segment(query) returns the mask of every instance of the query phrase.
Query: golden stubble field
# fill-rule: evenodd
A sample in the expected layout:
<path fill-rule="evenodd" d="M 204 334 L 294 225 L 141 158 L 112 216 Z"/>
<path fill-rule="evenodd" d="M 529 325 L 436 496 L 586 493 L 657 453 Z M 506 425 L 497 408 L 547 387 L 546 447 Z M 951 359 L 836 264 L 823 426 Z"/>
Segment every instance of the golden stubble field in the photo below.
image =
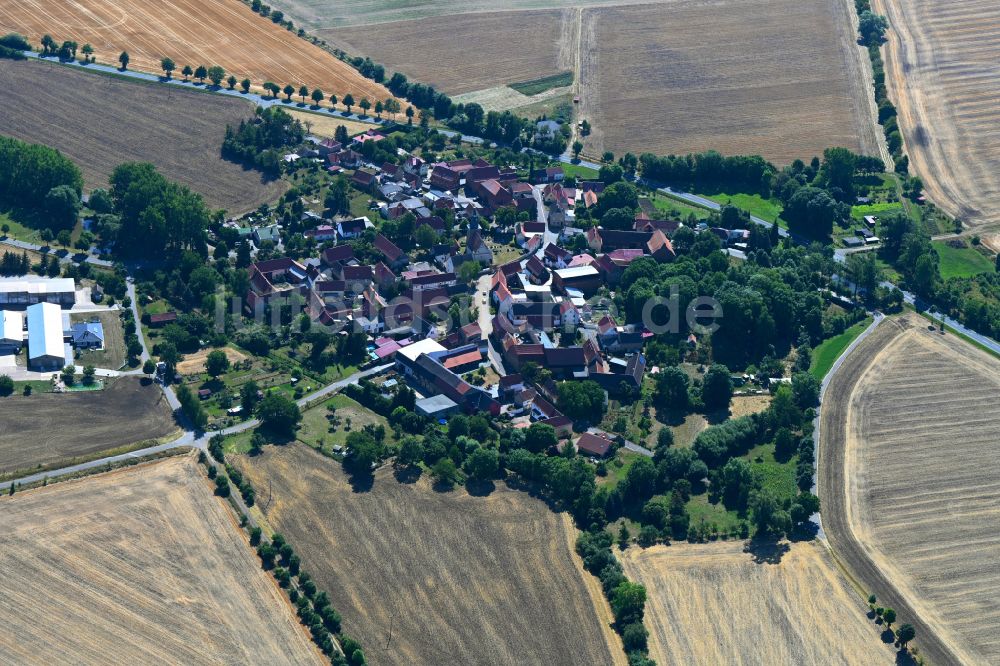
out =
<path fill-rule="evenodd" d="M 227 506 L 212 494 L 209 482 L 189 455 L 24 492 L 0 499 L 0 623 L 0 664 L 193 664 L 248 663 L 321 664 L 325 662 L 294 615 L 291 606 L 269 574 L 265 573 Z"/>
<path fill-rule="evenodd" d="M 585 572 L 572 549 L 576 534 L 566 515 L 555 514 L 541 502 L 521 492 L 499 487 L 487 497 L 472 497 L 462 489 L 447 493 L 434 492 L 425 478 L 411 484 L 397 482 L 388 468 L 379 471 L 370 490 L 355 493 L 339 464 L 297 443 L 283 447 L 266 447 L 263 454 L 254 458 L 230 456 L 257 488 L 258 506 L 270 526 L 285 535 L 302 558 L 303 564 L 342 615 L 345 631 L 361 641 L 370 664 L 551 665 L 624 664 L 624 653 L 617 637 L 607 625 L 612 619 L 597 580 Z"/>
<path fill-rule="evenodd" d="M 629 578 L 647 586 L 646 625 L 650 632 L 650 655 L 660 664 L 816 664 L 886 665 L 894 663 L 894 650 L 880 640 L 878 628 L 866 618 L 867 607 L 857 593 L 851 590 L 821 545 L 814 542 L 792 543 L 776 563 L 756 560 L 754 555 L 745 551 L 744 542 L 729 541 L 706 544 L 679 544 L 642 549 L 634 547 L 618 555 Z"/>
<path fill-rule="evenodd" d="M 913 171 L 922 178 L 928 196 L 943 209 L 973 226 L 1000 227 L 1000 134 L 995 130 L 1000 120 L 1000 16 L 1000 4 L 992 0 L 962 0 L 950 3 L 944 0 L 873 0 L 874 10 L 889 17 L 888 45 L 883 50 L 886 63 L 886 85 L 899 113 L 898 120 Z"/>
<path fill-rule="evenodd" d="M 584 9 L 581 34 L 580 61 L 581 118 L 589 118 L 595 129 L 584 141 L 587 155 L 600 155 L 604 150 L 679 154 L 713 149 L 726 154 L 759 154 L 781 165 L 798 158 L 807 160 L 829 146 L 841 146 L 869 154 L 878 154 L 879 147 L 864 69 L 864 55 L 854 43 L 848 0 L 680 0 L 676 2 Z"/>
<path fill-rule="evenodd" d="M 253 115 L 253 106 L 248 101 L 178 89 L 174 87 L 139 83 L 80 71 L 45 62 L 0 60 L 0 79 L 5 87 L 0 119 L 0 133 L 33 143 L 40 143 L 59 149 L 80 168 L 87 188 L 109 188 L 108 180 L 115 167 L 127 161 L 152 162 L 166 178 L 180 183 L 201 194 L 210 207 L 227 209 L 230 214 L 241 213 L 278 198 L 288 186 L 281 180 L 263 180 L 260 173 L 221 158 L 220 152 L 227 124 L 235 126 Z"/>
<path fill-rule="evenodd" d="M 1000 428 L 1000 361 L 952 336 L 929 332 L 925 321 L 912 315 L 908 326 L 877 353 L 849 397 L 845 459 L 848 519 L 857 539 L 866 545 L 867 556 L 888 576 L 926 624 L 955 652 L 964 664 L 984 664 L 1000 662 L 1000 636 L 987 629 L 1000 621 L 1000 532 L 1000 477 L 995 473 L 1000 461 L 997 433 Z"/>
<path fill-rule="evenodd" d="M 45 0 L 0 0 L 0 33 L 15 31 L 27 35 L 36 47 L 43 34 L 49 33 L 58 41 L 69 39 L 94 45 L 97 61 L 117 65 L 119 52 L 126 50 L 130 53 L 130 68 L 159 74 L 161 58 L 170 56 L 178 66 L 174 75 L 179 77 L 183 65 L 220 65 L 239 79 L 249 78 L 258 89 L 264 81 L 322 88 L 327 94 L 334 93 L 341 97 L 350 92 L 358 101 L 365 96 L 372 100 L 389 98 L 390 94 L 380 85 L 363 77 L 346 63 L 254 12 L 238 0 L 80 0 L 53 2 Z"/>

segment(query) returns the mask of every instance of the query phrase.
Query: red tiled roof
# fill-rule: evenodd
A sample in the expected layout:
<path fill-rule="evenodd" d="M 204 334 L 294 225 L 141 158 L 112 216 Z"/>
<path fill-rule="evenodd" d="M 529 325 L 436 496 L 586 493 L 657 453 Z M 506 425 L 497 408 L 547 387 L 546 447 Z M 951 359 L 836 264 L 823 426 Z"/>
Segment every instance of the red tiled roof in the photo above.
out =
<path fill-rule="evenodd" d="M 610 451 L 612 444 L 609 440 L 591 433 L 583 433 L 577 441 L 576 444 L 578 450 L 585 453 L 601 457 L 605 456 Z"/>

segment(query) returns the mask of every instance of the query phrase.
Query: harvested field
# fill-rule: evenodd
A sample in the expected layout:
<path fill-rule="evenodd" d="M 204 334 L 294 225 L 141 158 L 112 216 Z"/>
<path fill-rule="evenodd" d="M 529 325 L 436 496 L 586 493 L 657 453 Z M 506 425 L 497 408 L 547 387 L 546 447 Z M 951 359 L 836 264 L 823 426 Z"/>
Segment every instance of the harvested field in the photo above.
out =
<path fill-rule="evenodd" d="M 5 84 L 4 108 L 0 118 L 0 133 L 58 148 L 81 168 L 87 188 L 108 187 L 108 179 L 115 167 L 126 161 L 151 161 L 165 177 L 183 184 L 202 195 L 210 207 L 227 209 L 231 213 L 242 212 L 277 199 L 287 186 L 281 181 L 263 181 L 260 174 L 219 157 L 227 123 L 234 125 L 253 114 L 252 104 L 241 100 L 186 91 L 173 87 L 136 83 L 107 76 L 82 72 L 50 63 L 0 61 L 0 78 Z"/>
<path fill-rule="evenodd" d="M 539 10 L 538 11 L 466 13 L 415 20 L 320 31 L 316 34 L 352 55 L 365 55 L 386 66 L 388 71 L 399 71 L 414 80 L 422 82 L 454 95 L 557 74 L 572 67 L 572 10 Z M 406 43 L 419 44 L 419 48 L 400 48 Z"/>
<path fill-rule="evenodd" d="M 66 39 L 93 44 L 98 62 L 117 64 L 118 55 L 123 49 L 130 53 L 130 68 L 159 74 L 161 58 L 168 56 L 176 62 L 178 76 L 185 63 L 193 67 L 219 65 L 239 79 L 249 78 L 258 89 L 265 81 L 321 88 L 328 93 L 383 100 L 390 96 L 384 87 L 363 77 L 349 65 L 258 14 L 238 0 L 215 0 L 205 3 L 194 0 L 77 0 L 54 3 L 43 0 L 0 0 L 0 32 L 16 31 L 27 35 L 36 46 L 43 34 L 50 33 L 59 41 Z"/>
<path fill-rule="evenodd" d="M 607 625 L 612 620 L 596 579 L 582 571 L 582 564 L 571 551 L 576 536 L 567 516 L 553 513 L 545 504 L 517 491 L 499 487 L 487 497 L 473 497 L 462 491 L 436 493 L 425 478 L 411 484 L 397 482 L 388 468 L 378 471 L 372 489 L 355 493 L 339 464 L 297 443 L 281 447 L 266 447 L 263 455 L 253 458 L 230 456 L 252 480 L 267 522 L 286 536 L 321 589 L 328 590 L 333 604 L 343 616 L 345 631 L 362 642 L 368 662 L 376 666 L 387 664 L 623 664 L 624 656 L 620 642 Z"/>
<path fill-rule="evenodd" d="M 587 155 L 600 155 L 603 150 L 684 154 L 712 149 L 728 154 L 761 154 L 780 165 L 819 154 L 826 147 L 839 146 L 878 155 L 878 136 L 869 101 L 871 94 L 863 73 L 865 56 L 854 43 L 848 0 L 798 2 L 794 0 L 681 0 L 670 3 L 587 9 L 583 11 L 579 80 L 582 95 L 578 117 L 590 119 L 595 131 L 585 140 Z"/>
<path fill-rule="evenodd" d="M 1000 426 L 1000 361 L 953 336 L 928 331 L 926 322 L 912 314 L 904 320 L 905 330 L 894 327 L 892 338 L 873 354 L 854 386 L 848 397 L 845 463 L 848 520 L 856 538 L 867 546 L 867 556 L 887 575 L 919 616 L 955 653 L 962 664 L 1000 663 L 1000 636 L 982 629 L 1000 620 L 997 592 L 1000 587 L 1000 536 L 996 529 L 1000 515 L 1000 481 L 995 472 L 1000 460 L 996 434 Z"/>
<path fill-rule="evenodd" d="M 106 390 L 63 393 L 40 393 L 25 397 L 17 394 L 0 400 L 0 477 L 19 475 L 66 465 L 77 459 L 98 457 L 100 453 L 167 436 L 177 430 L 172 413 L 161 390 L 155 385 L 143 385 L 138 378 L 124 377 L 113 381 Z"/>
<path fill-rule="evenodd" d="M 1000 94 L 1000 4 L 992 0 L 964 0 L 955 3 L 942 0 L 873 0 L 873 9 L 889 18 L 888 45 L 883 51 L 886 63 L 886 85 L 899 114 L 898 119 L 912 171 L 922 178 L 927 196 L 948 213 L 975 227 L 1000 225 L 1000 135 L 995 131 L 1000 119 L 1000 107 L 995 103 Z"/>
<path fill-rule="evenodd" d="M 297 621 L 284 594 L 262 568 L 225 502 L 213 496 L 208 482 L 189 455 L 20 493 L 1 499 L 4 529 L 0 535 L 0 612 L 5 630 L 0 635 L 0 663 L 70 664 L 149 663 L 172 664 L 266 663 L 320 664 L 325 662 Z"/>
<path fill-rule="evenodd" d="M 371 123 L 367 123 L 331 116 L 327 116 L 290 109 L 285 109 L 290 115 L 309 127 L 313 135 L 332 138 L 338 126 L 345 126 L 350 137 L 379 126 Z"/>
<path fill-rule="evenodd" d="M 176 372 L 181 375 L 190 375 L 205 372 L 206 363 L 208 354 L 217 349 L 203 349 L 193 354 L 186 354 L 183 360 L 176 364 Z M 231 347 L 220 348 L 226 355 L 231 364 L 243 361 L 249 357 L 247 355 Z"/>
<path fill-rule="evenodd" d="M 660 664 L 894 664 L 894 650 L 880 640 L 879 629 L 865 617 L 868 609 L 859 595 L 851 590 L 822 547 L 813 541 L 789 544 L 779 563 L 755 560 L 755 555 L 744 551 L 744 543 L 734 541 L 695 545 L 656 546 L 648 549 L 631 548 L 619 555 L 628 577 L 645 585 L 648 593 L 646 625 L 650 632 L 650 655 Z"/>

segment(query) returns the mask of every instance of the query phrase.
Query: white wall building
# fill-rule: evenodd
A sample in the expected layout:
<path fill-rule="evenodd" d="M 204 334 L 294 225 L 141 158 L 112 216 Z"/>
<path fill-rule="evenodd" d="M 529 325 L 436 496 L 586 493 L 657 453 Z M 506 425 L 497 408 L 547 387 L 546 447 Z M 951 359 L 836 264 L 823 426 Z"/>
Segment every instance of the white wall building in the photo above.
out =
<path fill-rule="evenodd" d="M 0 306 L 9 305 L 29 305 L 45 302 L 68 306 L 72 306 L 75 302 L 75 281 L 70 278 L 50 278 L 31 276 L 24 276 L 16 278 L 0 278 Z"/>
<path fill-rule="evenodd" d="M 28 307 L 26 311 L 28 326 L 28 363 L 29 369 L 42 372 L 59 370 L 67 364 L 64 341 L 64 333 L 62 312 L 58 305 L 51 303 L 38 303 Z"/>
<path fill-rule="evenodd" d="M 0 311 L 0 353 L 15 353 L 19 352 L 23 345 L 24 339 L 24 317 L 23 313 L 15 311 Z"/>

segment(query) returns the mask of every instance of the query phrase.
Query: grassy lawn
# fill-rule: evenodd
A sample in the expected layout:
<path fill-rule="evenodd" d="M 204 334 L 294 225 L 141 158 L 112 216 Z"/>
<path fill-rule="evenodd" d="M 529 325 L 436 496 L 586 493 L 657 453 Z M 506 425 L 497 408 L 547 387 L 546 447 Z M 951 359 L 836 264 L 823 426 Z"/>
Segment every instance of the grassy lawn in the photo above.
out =
<path fill-rule="evenodd" d="M 48 380 L 30 380 L 26 381 L 16 381 L 14 395 L 22 395 L 25 388 L 30 387 L 32 394 L 39 393 L 48 393 L 52 392 L 53 386 L 52 382 Z"/>
<path fill-rule="evenodd" d="M 749 460 L 755 473 L 760 475 L 763 489 L 772 492 L 781 501 L 794 498 L 798 492 L 796 481 L 796 467 L 797 457 L 793 456 L 785 462 L 778 462 L 774 456 L 774 444 L 763 444 L 754 448 L 744 457 Z"/>
<path fill-rule="evenodd" d="M 524 82 L 510 84 L 509 87 L 525 95 L 532 96 L 554 88 L 565 87 L 572 84 L 574 77 L 573 72 L 567 71 L 554 75 Z"/>
<path fill-rule="evenodd" d="M 939 271 L 943 280 L 955 277 L 968 277 L 985 272 L 993 272 L 995 268 L 994 262 L 991 261 L 974 247 L 957 248 L 950 245 L 948 241 L 936 241 L 932 243 L 940 258 Z"/>
<path fill-rule="evenodd" d="M 374 198 L 367 193 L 358 190 L 352 186 L 350 189 L 350 211 L 352 216 L 357 217 L 367 217 L 374 222 L 378 223 L 378 213 L 368 209 L 368 201 Z"/>
<path fill-rule="evenodd" d="M 712 195 L 705 197 L 723 205 L 730 204 L 747 211 L 751 214 L 770 222 L 776 221 L 783 209 L 781 202 L 776 199 L 766 199 L 757 194 L 736 193 L 738 194 L 722 194 Z M 785 222 L 779 222 L 780 226 L 784 226 Z"/>
<path fill-rule="evenodd" d="M 709 526 L 716 525 L 721 533 L 727 533 L 739 526 L 740 519 L 736 511 L 728 510 L 722 502 L 715 504 L 709 502 L 707 493 L 691 496 L 686 506 L 690 519 L 691 529 L 702 524 Z"/>
<path fill-rule="evenodd" d="M 606 485 L 613 489 L 620 481 L 624 479 L 630 467 L 641 455 L 625 449 L 620 449 L 614 458 L 606 461 L 607 476 L 602 477 L 597 475 L 596 480 L 599 485 Z"/>
<path fill-rule="evenodd" d="M 865 216 L 872 215 L 877 216 L 889 213 L 903 210 L 902 204 L 895 202 L 887 202 L 885 203 L 876 203 L 864 205 L 856 205 L 851 208 L 851 218 L 857 221 L 862 221 Z"/>
<path fill-rule="evenodd" d="M 671 197 L 662 193 L 655 193 L 657 194 L 649 199 L 657 210 L 663 211 L 675 218 L 687 218 L 691 213 L 699 220 L 703 220 L 711 217 L 712 212 L 705 208 L 689 204 L 682 200 Z"/>
<path fill-rule="evenodd" d="M 338 394 L 328 400 L 305 411 L 300 429 L 297 434 L 298 440 L 325 453 L 330 453 L 335 445 L 343 446 L 349 433 L 353 431 L 359 431 L 366 425 L 382 425 L 386 429 L 387 441 L 391 440 L 392 431 L 386 419 L 366 408 L 347 396 Z M 334 412 L 328 411 L 330 406 L 335 408 Z"/>
<path fill-rule="evenodd" d="M 103 312 L 71 315 L 71 323 L 91 321 L 95 317 L 99 319 L 103 328 L 105 339 L 104 349 L 96 350 L 82 350 L 77 353 L 76 360 L 77 365 L 92 365 L 96 367 L 116 370 L 124 366 L 127 356 L 123 328 L 118 311 Z"/>
<path fill-rule="evenodd" d="M 821 381 L 829 371 L 836 360 L 851 343 L 855 339 L 865 330 L 872 320 L 869 316 L 838 335 L 824 341 L 814 349 L 809 373 Z"/>
<path fill-rule="evenodd" d="M 598 178 L 599 173 L 595 170 L 585 166 L 574 164 L 561 164 L 562 167 L 567 178 L 572 177 L 584 180 L 594 180 Z"/>

